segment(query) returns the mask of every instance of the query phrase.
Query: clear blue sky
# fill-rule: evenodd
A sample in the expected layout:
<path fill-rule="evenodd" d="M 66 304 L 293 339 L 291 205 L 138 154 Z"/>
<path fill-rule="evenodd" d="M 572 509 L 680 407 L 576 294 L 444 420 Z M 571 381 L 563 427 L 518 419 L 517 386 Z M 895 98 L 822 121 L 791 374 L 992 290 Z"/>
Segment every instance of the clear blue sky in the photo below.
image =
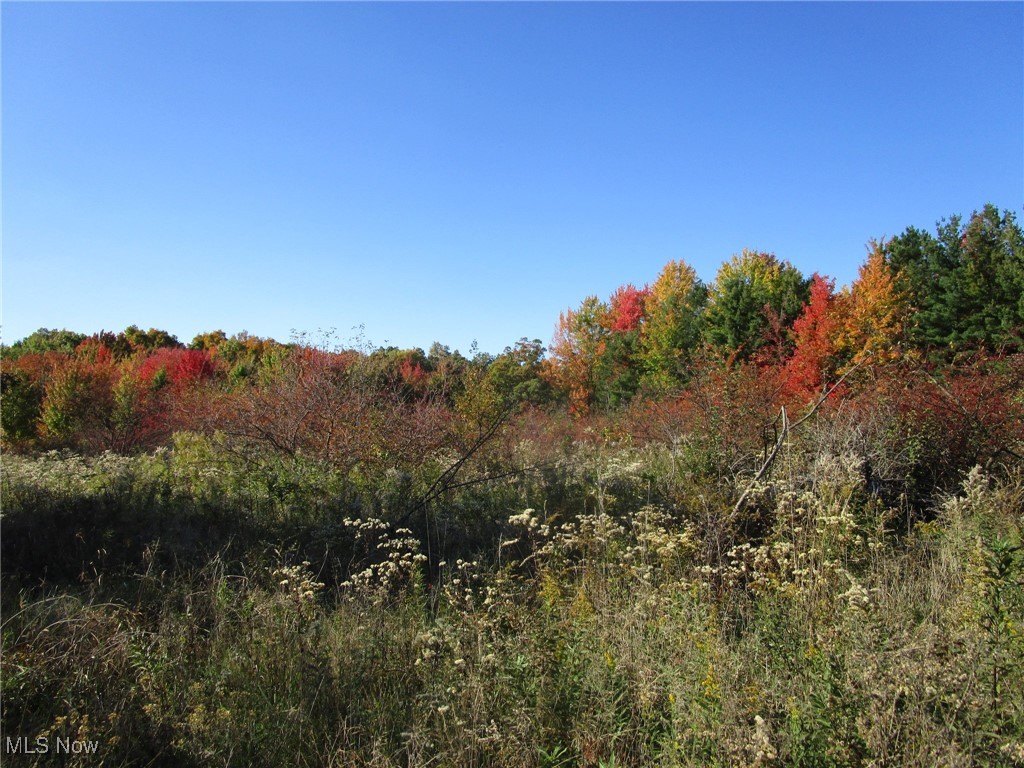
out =
<path fill-rule="evenodd" d="M 746 247 L 774 252 L 806 272 L 823 271 L 845 284 L 854 278 L 868 241 L 992 203 L 1022 215 L 1024 194 L 1024 3 L 651 3 L 478 4 L 462 3 L 2 3 L 3 340 L 8 344 L 41 327 L 118 331 L 130 324 L 166 329 L 187 343 L 197 332 L 216 329 L 289 339 L 291 332 L 335 328 L 344 341 L 360 323 L 372 343 L 428 347 L 432 341 L 495 352 L 525 336 L 549 342 L 559 312 L 593 293 L 605 298 L 618 284 L 651 282 L 668 259 L 685 259 L 709 282 L 722 261 Z"/>

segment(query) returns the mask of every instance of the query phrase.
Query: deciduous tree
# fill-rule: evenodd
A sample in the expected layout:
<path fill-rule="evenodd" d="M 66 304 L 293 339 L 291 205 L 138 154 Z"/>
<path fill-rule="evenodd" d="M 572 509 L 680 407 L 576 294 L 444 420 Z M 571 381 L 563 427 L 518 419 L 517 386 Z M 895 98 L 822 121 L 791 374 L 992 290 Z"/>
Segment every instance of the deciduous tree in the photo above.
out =
<path fill-rule="evenodd" d="M 598 361 L 603 353 L 608 333 L 608 306 L 594 295 L 585 299 L 577 310 L 568 310 L 561 314 L 551 346 L 551 365 L 548 371 L 554 386 L 567 394 L 570 408 L 574 413 L 586 413 L 592 405 L 595 391 L 595 374 Z"/>
<path fill-rule="evenodd" d="M 671 388 L 686 379 L 686 368 L 701 340 L 703 314 L 707 299 L 707 290 L 691 266 L 682 261 L 672 260 L 665 265 L 645 297 L 645 317 L 639 340 L 639 355 L 643 368 L 644 380 L 651 389 L 661 391 Z"/>
<path fill-rule="evenodd" d="M 906 324 L 911 312 L 909 296 L 903 287 L 904 283 L 886 259 L 883 243 L 872 241 L 869 245 L 869 257 L 859 269 L 858 278 L 839 299 L 840 325 L 836 341 L 837 350 L 853 366 L 870 356 L 878 360 L 895 359 L 900 356 L 906 333 Z"/>
<path fill-rule="evenodd" d="M 835 376 L 840 363 L 836 343 L 841 319 L 838 314 L 835 281 L 815 273 L 811 279 L 808 302 L 792 325 L 793 353 L 785 364 L 788 392 L 804 399 L 809 399 L 821 393 L 824 386 Z"/>
<path fill-rule="evenodd" d="M 594 395 L 595 401 L 605 407 L 616 407 L 629 401 L 637 391 L 642 373 L 642 367 L 638 359 L 640 338 L 647 315 L 647 305 L 646 300 L 650 293 L 650 288 L 638 289 L 630 283 L 615 289 L 608 302 L 609 310 L 605 318 L 607 332 L 600 356 L 596 362 L 594 375 L 595 387 Z"/>
<path fill-rule="evenodd" d="M 808 297 L 808 282 L 794 266 L 768 253 L 745 250 L 720 268 L 710 292 L 710 299 L 706 314 L 705 338 L 720 351 L 742 360 L 752 358 L 759 353 L 777 358 L 783 357 L 786 332 L 801 311 Z"/>

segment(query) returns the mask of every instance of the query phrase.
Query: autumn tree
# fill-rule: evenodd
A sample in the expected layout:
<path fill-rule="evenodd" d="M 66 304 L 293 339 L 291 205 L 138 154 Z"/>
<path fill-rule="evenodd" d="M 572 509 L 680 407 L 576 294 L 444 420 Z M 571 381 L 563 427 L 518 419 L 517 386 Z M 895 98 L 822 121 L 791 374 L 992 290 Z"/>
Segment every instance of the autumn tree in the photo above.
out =
<path fill-rule="evenodd" d="M 594 375 L 595 385 L 594 397 L 596 402 L 607 408 L 617 407 L 629 401 L 637 391 L 641 381 L 642 367 L 638 359 L 640 339 L 646 322 L 647 300 L 650 288 L 637 289 L 633 284 L 627 284 L 616 289 L 611 295 L 604 320 L 607 331 L 601 353 L 596 363 Z"/>
<path fill-rule="evenodd" d="M 12 359 L 5 355 L 0 358 L 0 411 L 4 412 L 8 429 L 17 432 L 20 440 L 27 440 L 37 435 L 40 425 L 41 410 L 44 393 L 50 381 L 66 363 L 69 354 L 53 351 L 43 352 L 26 352 Z M 15 439 L 13 434 L 9 434 L 7 439 Z"/>
<path fill-rule="evenodd" d="M 650 292 L 649 288 L 638 289 L 632 284 L 627 284 L 616 289 L 612 294 L 609 301 L 609 310 L 607 318 L 608 328 L 613 333 L 628 333 L 640 330 L 640 326 L 646 315 L 646 300 Z"/>
<path fill-rule="evenodd" d="M 908 293 L 903 288 L 904 282 L 886 258 L 883 243 L 872 241 L 869 245 L 869 257 L 859 269 L 857 280 L 838 298 L 840 319 L 836 340 L 837 351 L 853 366 L 870 356 L 877 360 L 895 359 L 900 356 L 902 343 L 906 337 L 906 324 L 912 310 Z"/>
<path fill-rule="evenodd" d="M 142 360 L 138 371 L 140 378 L 154 389 L 158 389 L 165 384 L 180 388 L 186 387 L 197 381 L 210 378 L 215 374 L 216 368 L 208 352 L 198 350 L 162 347 L 156 350 Z"/>
<path fill-rule="evenodd" d="M 432 371 L 430 360 L 421 348 L 401 349 L 394 346 L 378 348 L 364 358 L 358 369 L 360 375 L 368 378 L 368 384 L 383 389 L 387 388 L 398 393 L 407 400 L 419 399 L 426 395 Z M 354 350 L 350 350 L 343 354 L 351 354 Z"/>
<path fill-rule="evenodd" d="M 427 352 L 426 358 L 432 372 L 428 388 L 430 395 L 449 404 L 454 403 L 454 398 L 460 394 L 464 387 L 464 379 L 471 362 L 457 350 L 453 351 L 446 345 L 439 342 L 434 342 Z"/>
<path fill-rule="evenodd" d="M 805 398 L 809 398 L 821 393 L 824 387 L 836 374 L 839 364 L 838 350 L 836 345 L 841 319 L 837 310 L 838 297 L 835 291 L 835 281 L 815 273 L 811 278 L 808 302 L 792 325 L 793 353 L 786 362 L 787 390 L 792 394 Z"/>
<path fill-rule="evenodd" d="M 701 340 L 703 315 L 707 300 L 707 289 L 691 266 L 682 261 L 673 260 L 666 264 L 644 298 L 645 318 L 639 341 L 639 355 L 645 383 L 653 390 L 662 391 L 678 384 L 686 379 L 686 369 Z"/>
<path fill-rule="evenodd" d="M 120 374 L 109 353 L 94 360 L 71 356 L 64 358 L 63 363 L 56 368 L 47 381 L 41 406 L 40 419 L 43 437 L 53 445 L 91 450 L 103 450 L 111 447 L 113 402 L 113 388 Z"/>
<path fill-rule="evenodd" d="M 268 451 L 287 461 L 321 461 L 342 472 L 354 472 L 361 485 L 372 476 L 380 480 L 388 471 L 412 471 L 441 448 L 454 445 L 452 419 L 445 405 L 429 398 L 409 399 L 399 383 L 382 376 L 381 362 L 388 362 L 386 354 L 373 359 L 356 351 L 347 350 L 337 353 L 301 346 L 291 349 L 283 361 L 268 372 L 264 381 L 232 390 L 210 392 L 203 404 L 204 431 L 219 431 L 234 451 L 247 456 L 260 456 Z"/>
<path fill-rule="evenodd" d="M 228 338 L 224 331 L 219 329 L 214 331 L 197 334 L 188 345 L 190 349 L 214 352 L 228 340 Z"/>
<path fill-rule="evenodd" d="M 567 394 L 570 410 L 576 413 L 587 413 L 594 401 L 597 363 L 604 351 L 608 333 L 608 306 L 595 296 L 588 296 L 577 310 L 568 310 L 561 314 L 550 349 L 551 363 L 548 369 L 549 379 L 554 387 Z"/>
<path fill-rule="evenodd" d="M 785 261 L 778 260 L 773 254 L 746 250 L 722 265 L 710 290 L 709 304 L 705 316 L 705 339 L 719 350 L 742 360 L 758 357 L 780 358 L 785 354 L 788 330 L 801 311 L 808 297 L 808 282 L 795 267 Z"/>

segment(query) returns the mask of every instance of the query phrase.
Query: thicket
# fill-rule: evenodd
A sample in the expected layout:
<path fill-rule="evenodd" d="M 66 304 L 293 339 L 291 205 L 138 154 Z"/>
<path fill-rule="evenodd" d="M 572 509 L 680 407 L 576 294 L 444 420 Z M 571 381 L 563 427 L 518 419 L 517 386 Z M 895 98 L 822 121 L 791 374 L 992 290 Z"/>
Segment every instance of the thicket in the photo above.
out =
<path fill-rule="evenodd" d="M 526 339 L 497 356 L 465 357 L 436 343 L 430 350 L 352 349 L 210 332 L 185 346 L 163 331 L 82 334 L 44 330 L 2 351 L 0 723 L 4 764 L 49 765 L 755 766 L 1024 765 L 1024 549 L 1024 357 L 1019 352 L 1020 309 L 992 286 L 1012 285 L 1023 254 L 1013 217 L 987 209 L 963 226 L 953 221 L 935 239 L 913 231 L 873 248 L 856 284 L 838 293 L 826 277 L 805 278 L 774 257 L 746 252 L 729 262 L 711 287 L 676 262 L 649 289 L 628 288 L 563 315 L 551 354 Z M 937 269 L 936 290 L 973 296 L 980 319 L 964 324 L 907 282 L 908 269 Z M 979 242 L 1004 256 L 988 290 L 971 293 L 963 276 L 985 262 Z M 58 754 L 57 738 L 96 742 L 95 754 Z M 48 740 L 46 753 L 12 752 Z"/>

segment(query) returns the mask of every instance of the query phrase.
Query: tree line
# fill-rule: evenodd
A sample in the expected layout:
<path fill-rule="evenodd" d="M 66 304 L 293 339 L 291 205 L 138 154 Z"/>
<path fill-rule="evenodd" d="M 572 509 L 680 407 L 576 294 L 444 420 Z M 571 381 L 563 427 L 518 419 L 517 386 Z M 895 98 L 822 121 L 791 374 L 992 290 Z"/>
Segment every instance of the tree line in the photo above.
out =
<path fill-rule="evenodd" d="M 203 332 L 186 344 L 161 329 L 93 333 L 43 329 L 2 349 L 0 424 L 6 449 L 70 448 L 74 450 L 131 452 L 161 446 L 174 431 L 193 429 L 236 430 L 285 450 L 314 450 L 304 442 L 315 425 L 321 450 L 340 457 L 347 443 L 341 434 L 357 425 L 387 442 L 387 431 L 415 424 L 427 434 L 454 413 L 466 440 L 518 404 L 567 410 L 576 415 L 611 412 L 636 402 L 655 402 L 685 389 L 707 372 L 745 369 L 772 383 L 773 398 L 808 404 L 855 367 L 897 361 L 943 366 L 973 355 L 1001 356 L 1021 352 L 1024 341 L 1024 235 L 1013 213 L 988 205 L 965 219 L 957 215 L 939 222 L 934 233 L 909 228 L 895 238 L 873 241 L 853 283 L 838 290 L 834 280 L 817 272 L 809 276 L 774 254 L 745 250 L 723 263 L 713 281 L 705 284 L 685 261 L 670 261 L 648 286 L 621 285 L 606 301 L 592 295 L 560 315 L 550 347 L 525 338 L 496 355 L 471 352 L 468 357 L 437 342 L 429 349 L 331 349 L 299 339 L 286 343 L 245 333 Z"/>
<path fill-rule="evenodd" d="M 809 398 L 869 355 L 880 361 L 900 358 L 950 360 L 962 352 L 1008 353 L 1021 350 L 1024 331 L 1024 238 L 1013 213 L 988 205 L 965 221 L 959 215 L 940 222 L 934 235 L 911 227 L 895 238 L 869 242 L 867 257 L 852 284 L 837 291 L 834 280 L 817 272 L 807 278 L 794 266 L 770 253 L 745 250 L 722 264 L 714 280 L 706 285 L 685 261 L 669 261 L 652 284 L 639 288 L 629 284 L 616 289 L 606 302 L 593 295 L 561 315 L 550 351 L 551 381 L 576 412 L 618 406 L 642 392 L 657 395 L 680 388 L 698 369 L 713 360 L 726 366 L 748 361 L 762 367 L 782 367 L 790 393 Z"/>

